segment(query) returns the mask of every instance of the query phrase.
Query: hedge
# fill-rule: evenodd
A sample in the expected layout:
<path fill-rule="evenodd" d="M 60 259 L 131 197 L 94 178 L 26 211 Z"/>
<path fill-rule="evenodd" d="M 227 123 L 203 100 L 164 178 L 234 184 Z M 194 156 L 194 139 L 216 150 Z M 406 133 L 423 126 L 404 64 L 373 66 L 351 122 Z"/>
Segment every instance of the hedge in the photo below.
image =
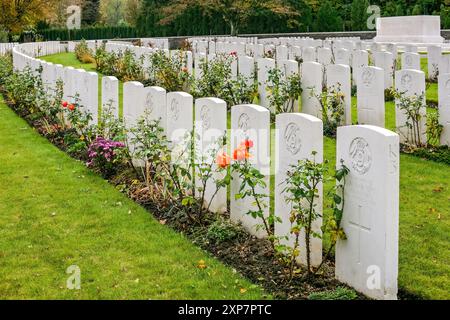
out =
<path fill-rule="evenodd" d="M 66 29 L 53 29 L 41 30 L 37 32 L 47 41 L 60 41 L 79 40 L 83 39 L 88 40 L 104 39 L 127 38 L 133 38 L 140 37 L 136 29 L 132 27 L 90 27 L 79 29 L 70 30 Z"/>

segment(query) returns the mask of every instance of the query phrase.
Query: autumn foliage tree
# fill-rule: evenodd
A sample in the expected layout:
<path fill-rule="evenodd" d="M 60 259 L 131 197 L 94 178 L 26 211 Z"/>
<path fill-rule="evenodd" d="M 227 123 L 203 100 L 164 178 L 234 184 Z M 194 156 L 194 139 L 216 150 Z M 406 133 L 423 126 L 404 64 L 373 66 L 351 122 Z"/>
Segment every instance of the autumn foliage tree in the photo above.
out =
<path fill-rule="evenodd" d="M 50 15 L 53 5 L 56 0 L 0 0 L 0 25 L 8 31 L 11 32 L 19 32 L 29 26 L 34 26 L 37 21 L 44 19 Z"/>
<path fill-rule="evenodd" d="M 295 19 L 299 13 L 284 1 L 280 0 L 204 0 L 200 1 L 194 0 L 171 0 L 162 9 L 164 16 L 160 21 L 161 24 L 169 24 L 184 13 L 188 8 L 195 7 L 199 7 L 204 15 L 209 15 L 216 13 L 221 15 L 225 22 L 229 24 L 231 30 L 231 34 L 234 35 L 238 33 L 241 26 L 245 25 L 254 13 L 262 11 L 268 11 L 276 15 L 282 16 L 288 20 L 288 23 L 295 24 L 299 22 Z"/>

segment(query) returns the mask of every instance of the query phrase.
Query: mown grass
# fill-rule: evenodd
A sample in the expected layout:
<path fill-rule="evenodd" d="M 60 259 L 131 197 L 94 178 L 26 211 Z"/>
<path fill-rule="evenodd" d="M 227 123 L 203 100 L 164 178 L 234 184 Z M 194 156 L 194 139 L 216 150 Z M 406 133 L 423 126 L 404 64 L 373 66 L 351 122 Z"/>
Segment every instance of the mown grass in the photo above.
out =
<path fill-rule="evenodd" d="M 41 137 L 0 100 L 0 179 L 2 186 L 0 190 L 0 299 L 260 299 L 263 295 L 261 290 L 195 246 L 180 234 L 159 223 L 146 211 L 88 169 L 83 164 L 72 159 Z M 67 290 L 66 285 L 66 268 L 76 264 L 81 270 L 81 290 Z M 207 269 L 202 270 L 197 267 L 200 260 L 206 261 Z"/>
<path fill-rule="evenodd" d="M 400 206 L 400 237 L 399 286 L 403 289 L 426 298 L 435 299 L 450 299 L 450 178 L 450 167 L 448 166 L 406 155 L 401 155 Z M 330 163 L 330 168 L 334 168 L 336 147 L 334 139 L 324 138 L 324 156 Z M 395 107 L 393 102 L 386 102 L 386 129 L 395 130 Z M 73 65 L 74 54 L 61 54 L 43 58 L 52 62 L 56 61 L 64 65 Z M 433 84 L 427 89 L 427 99 L 437 97 L 437 85 Z M 356 98 L 353 98 L 353 122 L 357 123 Z M 328 193 L 333 188 L 333 181 L 325 183 L 324 193 Z M 422 65 L 426 67 L 426 59 L 422 59 Z M 329 210 L 325 210 L 325 218 L 329 214 Z M 272 139 L 272 150 L 274 150 L 274 139 Z M 90 64 L 87 68 L 93 68 Z M 434 112 L 430 108 L 428 112 Z M 329 201 L 324 204 L 329 205 Z"/>

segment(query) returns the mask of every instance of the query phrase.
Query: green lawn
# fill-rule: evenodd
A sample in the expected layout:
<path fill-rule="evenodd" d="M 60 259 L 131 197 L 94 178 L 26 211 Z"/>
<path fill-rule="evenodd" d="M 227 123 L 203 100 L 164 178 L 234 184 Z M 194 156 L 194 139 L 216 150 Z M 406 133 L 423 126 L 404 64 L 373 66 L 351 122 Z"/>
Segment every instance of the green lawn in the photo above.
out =
<path fill-rule="evenodd" d="M 444 299 L 450 299 L 450 178 L 450 167 L 448 166 L 406 155 L 401 155 L 400 228 L 400 259 L 399 282 L 400 287 L 425 298 Z M 73 54 L 61 54 L 43 58 L 48 61 L 60 63 L 64 65 L 76 65 L 92 69 L 92 65 L 81 65 L 75 60 Z M 335 139 L 325 138 L 324 147 L 324 155 L 330 162 L 330 166 L 334 168 L 335 158 Z M 395 108 L 393 102 L 387 102 L 386 107 L 386 128 L 395 130 Z M 427 91 L 427 98 L 437 98 L 437 86 L 432 84 Z M 356 124 L 356 99 L 353 97 L 353 120 Z M 325 184 L 325 193 L 331 189 L 333 182 Z M 330 212 L 326 211 L 325 216 Z M 426 61 L 422 63 L 426 65 Z"/>
<path fill-rule="evenodd" d="M 0 192 L 0 299 L 255 299 L 263 297 L 261 290 L 193 245 L 189 240 L 152 218 L 150 214 L 85 167 L 83 163 L 73 160 L 40 136 L 0 101 L 0 178 L 2 185 Z M 67 290 L 66 285 L 66 268 L 75 264 L 81 268 L 81 290 Z M 199 260 L 205 260 L 208 268 L 204 270 L 197 268 Z M 247 289 L 246 293 L 241 294 L 241 288 Z"/>

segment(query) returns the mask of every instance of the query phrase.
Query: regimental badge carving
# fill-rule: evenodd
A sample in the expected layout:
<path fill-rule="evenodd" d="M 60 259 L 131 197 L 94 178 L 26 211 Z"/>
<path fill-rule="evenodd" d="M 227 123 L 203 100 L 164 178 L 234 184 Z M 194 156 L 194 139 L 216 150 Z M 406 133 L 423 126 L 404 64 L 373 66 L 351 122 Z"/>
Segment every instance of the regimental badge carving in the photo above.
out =
<path fill-rule="evenodd" d="M 352 167 L 358 174 L 363 175 L 367 173 L 370 170 L 372 162 L 372 157 L 371 153 L 370 148 L 366 140 L 360 137 L 353 139 L 350 145 L 349 154 L 351 161 Z"/>
<path fill-rule="evenodd" d="M 145 104 L 146 110 L 151 114 L 153 114 L 154 110 L 153 97 L 151 93 L 149 92 L 146 97 Z"/>
<path fill-rule="evenodd" d="M 179 119 L 180 111 L 179 103 L 177 99 L 173 99 L 170 106 L 170 110 L 172 115 L 172 119 L 173 121 L 177 121 Z"/>
<path fill-rule="evenodd" d="M 202 107 L 200 114 L 201 119 L 202 123 L 202 127 L 203 131 L 204 132 L 210 129 L 211 127 L 211 121 L 210 108 L 206 105 Z"/>
<path fill-rule="evenodd" d="M 293 123 L 289 123 L 285 130 L 284 136 L 286 147 L 287 150 L 293 155 L 295 155 L 300 151 L 302 144 L 300 132 L 300 129 L 297 124 Z"/>
<path fill-rule="evenodd" d="M 367 69 L 365 69 L 362 74 L 362 81 L 364 86 L 368 88 L 372 86 L 373 81 L 374 77 L 374 73 L 373 70 Z"/>
<path fill-rule="evenodd" d="M 402 87 L 408 90 L 411 89 L 412 83 L 412 78 L 410 74 L 404 74 L 401 79 L 401 83 Z"/>
<path fill-rule="evenodd" d="M 249 127 L 249 124 L 250 118 L 246 113 L 242 113 L 239 118 L 238 121 L 238 129 L 242 130 L 243 134 L 246 135 L 247 135 Z"/>

